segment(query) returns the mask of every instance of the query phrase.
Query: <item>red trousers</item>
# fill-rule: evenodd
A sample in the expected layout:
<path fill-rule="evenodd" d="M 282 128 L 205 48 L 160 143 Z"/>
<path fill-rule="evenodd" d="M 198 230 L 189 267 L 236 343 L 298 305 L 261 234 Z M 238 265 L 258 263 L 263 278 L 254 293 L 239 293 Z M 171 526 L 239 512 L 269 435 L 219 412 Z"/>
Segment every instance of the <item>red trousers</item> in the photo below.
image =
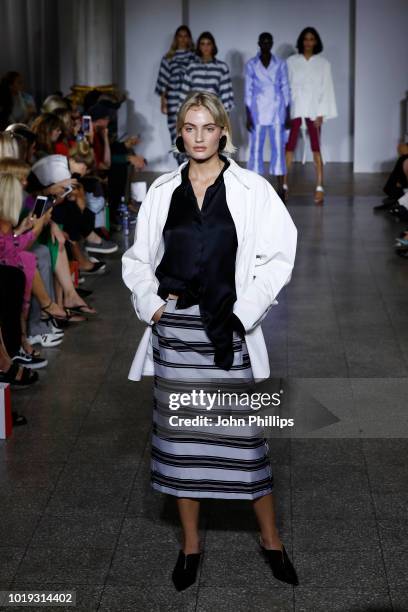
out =
<path fill-rule="evenodd" d="M 320 128 L 317 128 L 312 120 L 308 118 L 305 119 L 308 132 L 310 137 L 311 149 L 314 152 L 320 152 Z M 302 119 L 298 117 L 291 120 L 291 125 L 289 138 L 286 147 L 286 151 L 294 151 L 297 143 L 299 132 L 301 125 Z"/>

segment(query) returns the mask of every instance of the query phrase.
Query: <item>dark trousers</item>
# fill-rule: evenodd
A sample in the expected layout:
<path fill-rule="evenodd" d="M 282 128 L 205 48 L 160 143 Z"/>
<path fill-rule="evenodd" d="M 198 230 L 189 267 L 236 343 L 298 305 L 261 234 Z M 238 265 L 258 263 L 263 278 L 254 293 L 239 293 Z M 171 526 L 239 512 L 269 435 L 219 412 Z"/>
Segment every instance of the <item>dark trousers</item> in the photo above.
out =
<path fill-rule="evenodd" d="M 63 225 L 64 230 L 69 236 L 70 240 L 77 242 L 82 237 L 88 236 L 94 228 L 95 222 L 95 216 L 93 212 L 87 208 L 82 212 L 75 203 L 76 202 L 67 201 L 55 207 L 52 216 L 53 220 L 57 223 Z"/>
<path fill-rule="evenodd" d="M 402 155 L 397 161 L 384 187 L 384 191 L 388 196 L 392 198 L 399 199 L 404 193 L 404 188 L 406 189 L 408 186 L 408 180 L 403 170 L 403 166 L 404 162 L 408 159 L 408 155 Z"/>
<path fill-rule="evenodd" d="M 25 284 L 25 276 L 23 271 L 16 267 L 0 265 L 0 323 L 2 335 L 7 352 L 12 357 L 18 353 L 21 345 L 21 337 L 22 333 L 21 326 L 21 317 Z"/>

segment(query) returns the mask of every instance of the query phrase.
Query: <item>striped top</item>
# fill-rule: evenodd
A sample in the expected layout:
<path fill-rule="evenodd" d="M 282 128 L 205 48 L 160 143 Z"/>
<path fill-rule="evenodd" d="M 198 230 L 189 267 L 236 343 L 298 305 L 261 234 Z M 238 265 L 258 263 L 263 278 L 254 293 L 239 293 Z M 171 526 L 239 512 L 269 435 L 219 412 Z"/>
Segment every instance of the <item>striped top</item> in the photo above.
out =
<path fill-rule="evenodd" d="M 231 111 L 234 106 L 234 95 L 228 66 L 225 62 L 215 59 L 209 62 L 202 62 L 196 55 L 196 59 L 190 63 L 185 72 L 184 78 L 181 87 L 180 105 L 190 91 L 207 91 L 216 94 L 221 100 L 226 110 Z"/>
<path fill-rule="evenodd" d="M 190 63 L 196 57 L 193 51 L 181 49 L 175 51 L 175 53 L 171 59 L 168 59 L 164 56 L 161 61 L 159 72 L 155 89 L 156 94 L 161 95 L 169 90 L 179 91 L 183 78 L 185 70 Z"/>

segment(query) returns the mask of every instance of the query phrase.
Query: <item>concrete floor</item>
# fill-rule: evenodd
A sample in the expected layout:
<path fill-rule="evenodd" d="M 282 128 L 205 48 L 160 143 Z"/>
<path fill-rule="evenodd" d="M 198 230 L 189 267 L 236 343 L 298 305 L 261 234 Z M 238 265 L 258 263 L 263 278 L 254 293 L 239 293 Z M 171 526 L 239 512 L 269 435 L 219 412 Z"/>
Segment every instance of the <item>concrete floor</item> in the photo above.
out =
<path fill-rule="evenodd" d="M 0 442 L 0 589 L 77 590 L 77 611 L 244 611 L 348 612 L 408 610 L 408 460 L 408 262 L 393 255 L 393 239 L 402 228 L 384 214 L 374 215 L 371 208 L 382 197 L 375 187 L 383 177 L 370 177 L 373 196 L 351 195 L 352 185 L 343 191 L 335 181 L 323 208 L 316 207 L 308 196 L 292 196 L 289 207 L 301 235 L 294 278 L 264 324 L 274 379 L 282 377 L 289 409 L 318 406 L 336 417 L 336 422 L 293 437 L 270 440 L 278 514 L 282 537 L 298 571 L 300 585 L 294 589 L 275 580 L 257 551 L 257 529 L 249 502 L 205 501 L 201 521 L 205 552 L 198 583 L 182 594 L 176 593 L 169 577 L 178 552 L 179 531 L 173 500 L 152 491 L 149 485 L 149 440 L 151 420 L 151 378 L 135 384 L 127 380 L 128 369 L 143 328 L 132 311 L 129 295 L 120 278 L 120 253 L 109 257 L 110 271 L 106 276 L 86 281 L 86 287 L 94 289 L 93 303 L 101 313 L 97 320 L 71 326 L 60 348 L 43 351 L 51 361 L 34 390 L 14 392 L 12 406 L 27 417 L 29 425 L 15 429 L 10 440 Z M 369 189 L 365 179 L 354 186 L 357 194 Z"/>

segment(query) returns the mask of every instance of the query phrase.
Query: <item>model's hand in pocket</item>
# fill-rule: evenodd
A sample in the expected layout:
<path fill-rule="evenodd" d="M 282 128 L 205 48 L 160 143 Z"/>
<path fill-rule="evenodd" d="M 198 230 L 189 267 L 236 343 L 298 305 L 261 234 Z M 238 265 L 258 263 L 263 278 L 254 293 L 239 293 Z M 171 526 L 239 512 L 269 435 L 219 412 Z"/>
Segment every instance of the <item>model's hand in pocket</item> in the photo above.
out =
<path fill-rule="evenodd" d="M 167 304 L 164 304 L 155 312 L 152 318 L 152 319 L 154 323 L 158 323 L 165 309 L 166 305 Z"/>

